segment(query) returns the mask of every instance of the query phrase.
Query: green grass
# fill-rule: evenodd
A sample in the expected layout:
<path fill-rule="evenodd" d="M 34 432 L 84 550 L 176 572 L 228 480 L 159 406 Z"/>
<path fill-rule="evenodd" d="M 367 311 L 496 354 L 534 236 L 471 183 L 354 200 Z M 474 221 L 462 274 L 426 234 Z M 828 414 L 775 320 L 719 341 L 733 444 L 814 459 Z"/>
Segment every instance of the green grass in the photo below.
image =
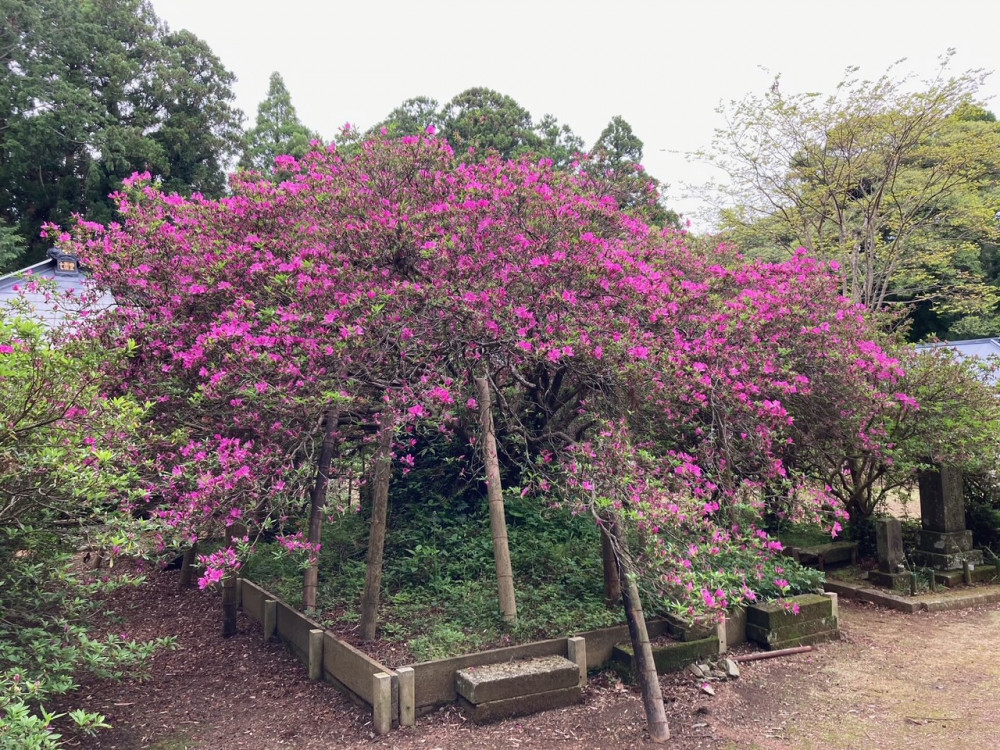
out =
<path fill-rule="evenodd" d="M 518 609 L 518 625 L 512 628 L 503 622 L 499 612 L 491 533 L 485 508 L 450 514 L 445 507 L 418 513 L 400 513 L 391 518 L 385 553 L 382 606 L 380 613 L 380 638 L 407 644 L 415 660 L 421 661 L 617 624 L 622 620 L 621 608 L 607 608 L 604 602 L 599 533 L 591 519 L 574 516 L 566 510 L 541 508 L 514 495 L 507 500 L 508 531 Z M 368 530 L 363 518 L 353 514 L 326 525 L 320 562 L 319 619 L 327 625 L 357 621 L 365 573 L 365 548 Z M 246 570 L 248 576 L 293 605 L 301 604 L 301 572 L 292 562 L 264 554 L 257 557 Z"/>

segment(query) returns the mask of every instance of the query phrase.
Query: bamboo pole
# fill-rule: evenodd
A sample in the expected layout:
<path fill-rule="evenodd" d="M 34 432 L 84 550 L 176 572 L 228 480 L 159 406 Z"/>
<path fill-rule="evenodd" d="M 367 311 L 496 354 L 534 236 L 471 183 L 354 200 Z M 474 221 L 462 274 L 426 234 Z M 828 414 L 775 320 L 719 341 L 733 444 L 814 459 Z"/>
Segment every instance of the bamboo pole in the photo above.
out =
<path fill-rule="evenodd" d="M 622 536 L 619 525 L 615 523 L 611 528 L 619 574 L 622 584 L 620 588 L 636 664 L 637 676 L 640 686 L 650 739 L 655 743 L 664 743 L 670 740 L 670 733 L 655 663 L 649 638 L 637 584 L 629 568 L 626 542 Z"/>

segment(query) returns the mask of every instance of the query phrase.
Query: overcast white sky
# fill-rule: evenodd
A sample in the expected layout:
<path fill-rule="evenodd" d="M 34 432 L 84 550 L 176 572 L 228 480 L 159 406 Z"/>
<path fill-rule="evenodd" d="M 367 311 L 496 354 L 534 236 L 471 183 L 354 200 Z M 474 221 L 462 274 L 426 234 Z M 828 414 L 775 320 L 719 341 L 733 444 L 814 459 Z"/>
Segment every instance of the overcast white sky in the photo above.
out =
<path fill-rule="evenodd" d="M 425 94 L 443 103 L 470 86 L 487 86 L 513 97 L 537 119 L 549 112 L 572 127 L 590 146 L 613 115 L 622 115 L 645 143 L 645 163 L 651 174 L 669 183 L 669 205 L 689 213 L 697 204 L 684 197 L 683 182 L 701 182 L 711 173 L 688 163 L 680 153 L 708 146 L 714 129 L 722 123 L 715 111 L 720 102 L 763 91 L 780 72 L 783 92 L 832 91 L 847 66 L 858 64 L 864 77 L 877 78 L 893 61 L 906 57 L 905 69 L 929 76 L 948 47 L 957 49 L 953 70 L 1000 68 L 1000 7 L 984 0 L 796 0 L 505 0 L 499 3 L 470 0 L 348 0 L 152 0 L 156 13 L 174 29 L 186 28 L 205 40 L 237 78 L 237 102 L 251 124 L 272 70 L 281 72 L 303 123 L 330 139 L 346 121 L 366 129 L 407 98 Z M 1000 95 L 1000 81 L 996 75 L 989 78 L 984 97 Z"/>

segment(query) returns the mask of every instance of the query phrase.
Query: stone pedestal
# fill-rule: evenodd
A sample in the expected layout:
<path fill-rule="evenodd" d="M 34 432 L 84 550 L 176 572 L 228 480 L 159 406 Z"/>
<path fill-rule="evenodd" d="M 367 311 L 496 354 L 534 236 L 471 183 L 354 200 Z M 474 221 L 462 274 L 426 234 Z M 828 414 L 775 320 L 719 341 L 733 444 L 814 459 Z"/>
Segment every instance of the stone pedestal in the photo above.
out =
<path fill-rule="evenodd" d="M 965 515 L 963 491 L 963 480 L 961 471 L 950 467 L 941 467 L 936 470 L 922 471 L 919 477 L 919 485 L 922 525 L 918 547 L 913 556 L 915 563 L 939 570 L 953 570 L 961 568 L 964 561 L 980 565 L 983 560 L 982 551 L 973 550 L 972 532 L 965 528 Z"/>

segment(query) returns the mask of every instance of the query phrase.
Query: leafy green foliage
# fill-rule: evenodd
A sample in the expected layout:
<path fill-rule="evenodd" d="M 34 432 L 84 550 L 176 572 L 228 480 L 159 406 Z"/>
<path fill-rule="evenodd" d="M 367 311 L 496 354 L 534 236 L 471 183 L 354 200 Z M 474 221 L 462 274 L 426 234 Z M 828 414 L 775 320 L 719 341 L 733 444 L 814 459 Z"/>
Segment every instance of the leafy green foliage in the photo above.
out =
<path fill-rule="evenodd" d="M 27 260 L 41 259 L 45 243 L 38 238 L 41 227 L 47 222 L 66 224 L 74 212 L 102 222 L 114 217 L 114 206 L 107 196 L 133 171 L 150 171 L 170 190 L 220 195 L 225 187 L 224 169 L 239 142 L 242 114 L 232 106 L 234 76 L 224 68 L 205 43 L 186 31 L 170 32 L 145 0 L 108 0 L 104 2 L 65 2 L 61 0 L 0 0 L 0 118 L 0 223 L 16 227 L 22 241 L 31 247 Z M 25 264 L 20 256 L 11 265 L 16 268 Z"/>
<path fill-rule="evenodd" d="M 486 507 L 482 505 L 467 513 L 458 513 L 441 499 L 428 499 L 421 508 L 402 508 L 390 518 L 392 527 L 388 535 L 383 583 L 387 593 L 382 614 L 382 636 L 392 641 L 407 642 L 416 660 L 433 659 L 499 644 L 519 642 L 616 624 L 621 620 L 620 608 L 607 609 L 603 597 L 599 534 L 593 522 L 563 509 L 542 508 L 514 493 L 507 493 L 508 532 L 519 605 L 519 625 L 507 629 L 497 608 L 495 568 Z M 368 531 L 359 514 L 351 514 L 326 524 L 320 557 L 321 585 L 318 609 L 342 621 L 355 622 L 365 574 L 363 545 Z M 289 601 L 299 601 L 301 592 L 297 568 L 284 556 L 259 555 L 248 564 L 247 575 Z"/>
<path fill-rule="evenodd" d="M 806 247 L 812 255 L 840 261 L 845 294 L 874 310 L 888 303 L 931 303 L 940 315 L 981 313 L 996 306 L 996 290 L 986 282 L 980 256 L 997 235 L 1000 128 L 990 114 L 973 103 L 986 74 L 976 70 L 949 76 L 949 55 L 944 56 L 938 76 L 917 86 L 893 67 L 875 81 L 861 80 L 851 68 L 833 95 L 784 93 L 779 77 L 764 96 L 751 95 L 720 108 L 727 125 L 716 132 L 711 152 L 699 154 L 729 174 L 728 186 L 710 186 L 727 237 L 750 252 L 766 255 Z"/>
<path fill-rule="evenodd" d="M 132 497 L 136 470 L 126 453 L 143 409 L 126 399 L 108 400 L 101 396 L 103 384 L 99 369 L 104 360 L 120 356 L 82 338 L 68 338 L 65 331 L 51 331 L 26 318 L 0 318 L 0 613 L 0 748 L 55 747 L 59 737 L 48 729 L 54 716 L 43 708 L 45 700 L 75 688 L 75 677 L 81 670 L 104 676 L 121 676 L 166 641 L 142 644 L 118 636 L 96 641 L 88 635 L 88 620 L 103 592 L 128 582 L 127 578 L 105 579 L 83 576 L 73 558 L 76 550 L 94 545 L 107 546 L 114 554 L 134 549 L 138 540 L 115 505 Z M 79 726 L 92 731 L 107 725 L 99 715 L 75 710 L 69 715 Z"/>
<path fill-rule="evenodd" d="M 1000 554 L 1000 482 L 993 474 L 982 473 L 965 475 L 965 491 L 966 527 L 972 531 L 976 547 L 987 547 L 996 554 Z"/>

